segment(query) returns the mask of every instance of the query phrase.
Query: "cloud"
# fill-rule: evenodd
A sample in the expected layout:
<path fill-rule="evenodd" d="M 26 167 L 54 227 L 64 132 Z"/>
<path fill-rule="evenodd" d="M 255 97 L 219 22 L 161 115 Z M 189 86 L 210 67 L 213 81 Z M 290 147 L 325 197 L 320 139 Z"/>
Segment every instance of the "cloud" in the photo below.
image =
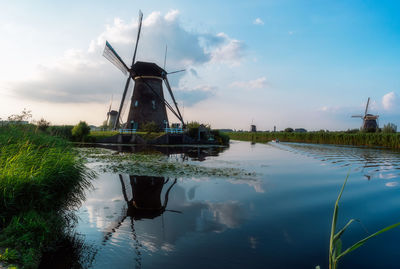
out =
<path fill-rule="evenodd" d="M 10 86 L 17 96 L 40 101 L 63 103 L 83 103 L 92 102 L 103 103 L 108 100 L 110 95 L 122 92 L 126 79 L 114 66 L 101 56 L 106 40 L 108 40 L 127 65 L 131 64 L 133 49 L 136 39 L 138 25 L 136 17 L 128 23 L 119 18 L 115 18 L 112 24 L 106 25 L 104 31 L 91 41 L 87 50 L 69 50 L 51 66 L 40 67 L 32 77 L 23 81 L 11 82 Z M 179 20 L 179 10 L 172 10 L 163 16 L 160 12 L 153 12 L 144 18 L 141 35 L 139 42 L 136 60 L 154 62 L 163 67 L 165 48 L 168 44 L 168 52 L 166 66 L 167 71 L 171 71 L 188 68 L 192 77 L 198 77 L 197 69 L 208 64 L 221 64 L 227 67 L 238 64 L 242 61 L 245 46 L 243 42 L 232 38 L 225 34 L 200 33 L 186 29 Z M 190 105 L 205 99 L 213 95 L 212 91 L 205 91 L 203 86 L 191 85 L 192 91 L 182 90 L 178 95 Z M 172 76 L 172 84 L 178 85 L 181 78 L 185 76 L 184 72 Z"/>
<path fill-rule="evenodd" d="M 398 99 L 399 99 L 396 93 L 394 92 L 390 92 L 386 94 L 382 97 L 382 104 L 384 109 L 388 111 L 394 109 L 398 104 Z"/>
<path fill-rule="evenodd" d="M 174 91 L 174 96 L 179 100 L 184 103 L 185 106 L 192 106 L 215 95 L 216 88 L 208 86 L 198 86 L 193 89 L 183 88 L 178 89 Z"/>
<path fill-rule="evenodd" d="M 211 55 L 211 61 L 215 63 L 223 63 L 228 64 L 232 66 L 236 66 L 239 65 L 243 57 L 243 52 L 245 47 L 243 42 L 235 39 L 231 39 L 229 36 L 224 33 L 220 33 L 216 35 L 223 41 L 216 43 L 219 45 L 216 47 L 211 47 L 212 49 L 210 53 Z"/>
<path fill-rule="evenodd" d="M 265 88 L 269 85 L 268 84 L 266 77 L 261 77 L 256 79 L 247 81 L 239 81 L 233 82 L 230 86 L 232 87 L 246 89 L 258 89 Z"/>
<path fill-rule="evenodd" d="M 256 18 L 253 22 L 254 25 L 264 25 L 264 22 L 260 19 L 262 18 Z"/>

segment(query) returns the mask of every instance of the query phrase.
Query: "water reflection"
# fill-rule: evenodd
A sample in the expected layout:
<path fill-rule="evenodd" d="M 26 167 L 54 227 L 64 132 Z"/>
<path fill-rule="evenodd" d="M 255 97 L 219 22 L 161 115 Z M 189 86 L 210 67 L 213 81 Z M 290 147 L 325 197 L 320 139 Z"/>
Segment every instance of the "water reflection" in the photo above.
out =
<path fill-rule="evenodd" d="M 108 268 L 114 264 L 119 264 L 120 268 L 134 267 L 139 268 L 143 266 L 157 268 L 157 266 L 149 266 L 149 262 L 154 263 L 157 259 L 178 251 L 184 251 L 178 242 L 194 237 L 198 234 L 209 237 L 210 234 L 221 234 L 228 230 L 237 229 L 244 223 L 247 213 L 251 206 L 238 201 L 221 198 L 216 200 L 204 199 L 204 195 L 210 198 L 214 195 L 207 189 L 215 183 L 201 184 L 197 181 L 190 181 L 184 179 L 117 174 L 106 178 L 101 178 L 96 183 L 95 193 L 91 194 L 81 211 L 81 223 L 89 222 L 90 227 L 81 225 L 85 230 L 80 230 L 90 236 L 98 231 L 102 233 L 101 246 L 95 258 L 93 268 Z M 223 185 L 229 185 L 236 189 L 241 187 L 224 181 Z M 250 186 L 245 190 L 254 192 Z M 121 212 L 116 214 L 111 212 Z"/>
<path fill-rule="evenodd" d="M 166 155 L 170 157 L 177 157 L 183 160 L 204 161 L 208 157 L 215 157 L 228 149 L 228 147 L 222 146 L 168 146 L 146 145 L 129 145 L 107 144 L 96 144 L 95 147 L 110 149 L 115 151 L 129 153 L 160 153 Z M 86 148 L 89 145 L 85 145 Z"/>
<path fill-rule="evenodd" d="M 400 170 L 400 152 L 382 149 L 351 147 L 311 144 L 289 143 L 273 144 L 272 146 L 297 154 L 301 154 L 329 163 L 343 167 L 351 166 L 354 171 L 362 173 L 365 179 L 370 180 L 373 178 L 387 179 L 388 180 L 400 177 L 400 174 L 398 170 Z M 397 184 L 390 183 L 386 186 L 396 186 Z"/>

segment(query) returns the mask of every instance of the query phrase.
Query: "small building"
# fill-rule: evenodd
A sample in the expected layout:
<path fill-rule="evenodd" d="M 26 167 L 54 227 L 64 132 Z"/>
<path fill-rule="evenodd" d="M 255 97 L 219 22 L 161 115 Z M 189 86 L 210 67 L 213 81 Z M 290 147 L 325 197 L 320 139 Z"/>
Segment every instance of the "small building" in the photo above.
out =
<path fill-rule="evenodd" d="M 253 123 L 250 127 L 250 131 L 253 132 L 257 132 L 256 125 L 253 125 Z"/>

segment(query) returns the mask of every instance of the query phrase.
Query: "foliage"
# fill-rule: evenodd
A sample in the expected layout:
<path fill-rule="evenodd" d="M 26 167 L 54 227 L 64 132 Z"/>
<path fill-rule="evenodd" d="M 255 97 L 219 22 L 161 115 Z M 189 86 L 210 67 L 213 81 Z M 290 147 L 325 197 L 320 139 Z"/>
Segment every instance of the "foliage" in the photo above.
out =
<path fill-rule="evenodd" d="M 8 117 L 8 121 L 16 122 L 16 123 L 24 121 L 29 121 L 30 118 L 32 118 L 32 115 L 30 110 L 26 110 L 24 107 L 24 110 L 20 113 L 22 114 L 15 114 L 11 115 Z"/>
<path fill-rule="evenodd" d="M 294 131 L 293 128 L 287 127 L 289 128 L 285 128 L 284 131 L 285 132 L 293 132 Z"/>
<path fill-rule="evenodd" d="M 400 225 L 400 222 L 386 227 L 357 242 L 342 252 L 342 244 L 341 237 L 349 226 L 356 220 L 352 219 L 340 230 L 336 233 L 336 227 L 338 215 L 339 203 L 344 189 L 348 179 L 348 175 L 343 184 L 337 199 L 335 203 L 332 221 L 330 238 L 329 251 L 329 269 L 336 269 L 339 261 L 342 257 L 360 247 L 367 241 L 372 238 L 382 233 L 392 229 Z"/>
<path fill-rule="evenodd" d="M 158 125 L 153 121 L 149 122 L 147 122 L 142 125 L 140 129 L 140 131 L 149 133 L 158 132 L 160 131 L 160 126 Z"/>
<path fill-rule="evenodd" d="M 225 133 L 218 130 L 211 130 L 211 134 L 213 135 L 215 140 L 221 145 L 229 145 L 230 137 Z"/>
<path fill-rule="evenodd" d="M 247 132 L 231 132 L 227 133 L 231 139 L 246 141 L 251 141 L 265 143 L 277 138 L 282 142 L 298 142 L 322 144 L 336 144 L 341 145 L 364 146 L 376 146 L 396 149 L 400 149 L 400 134 L 396 133 L 368 133 L 360 132 L 356 133 L 336 132 L 311 132 L 303 133 L 271 132 L 259 132 L 255 133 Z"/>
<path fill-rule="evenodd" d="M 346 133 L 352 133 L 353 134 L 358 133 L 361 131 L 358 129 L 348 129 L 348 130 L 344 132 Z"/>
<path fill-rule="evenodd" d="M 22 126 L 15 125 L 0 128 L 0 245 L 16 251 L 18 255 L 18 261 L 26 268 L 36 268 L 38 264 L 42 250 L 50 244 L 54 244 L 69 225 L 70 219 L 66 213 L 68 208 L 78 205 L 83 197 L 83 190 L 90 185 L 89 179 L 94 176 L 77 157 L 76 152 L 67 141 L 41 132 L 35 132 L 35 126 L 27 126 L 30 128 L 22 128 Z"/>
<path fill-rule="evenodd" d="M 54 136 L 60 137 L 68 140 L 72 140 L 72 130 L 74 127 L 75 126 L 67 125 L 64 125 L 60 126 L 49 126 L 46 131 L 49 135 Z"/>
<path fill-rule="evenodd" d="M 4 252 L 5 253 L 0 253 L 0 261 L 11 262 L 12 262 L 18 259 L 18 253 L 15 249 L 9 250 L 9 248 L 6 248 Z"/>
<path fill-rule="evenodd" d="M 387 123 L 389 124 L 385 124 L 382 130 L 383 133 L 396 133 L 397 131 L 397 125 L 396 125 L 392 123 Z"/>
<path fill-rule="evenodd" d="M 82 142 L 86 141 L 88 136 L 90 132 L 90 128 L 86 122 L 85 121 L 81 121 L 76 125 L 74 126 L 71 132 L 72 132 L 72 136 L 74 140 L 78 142 Z"/>
<path fill-rule="evenodd" d="M 44 131 L 46 131 L 49 126 L 50 126 L 50 122 L 47 121 L 43 118 L 39 119 L 41 120 L 35 122 L 37 127 L 37 130 Z"/>

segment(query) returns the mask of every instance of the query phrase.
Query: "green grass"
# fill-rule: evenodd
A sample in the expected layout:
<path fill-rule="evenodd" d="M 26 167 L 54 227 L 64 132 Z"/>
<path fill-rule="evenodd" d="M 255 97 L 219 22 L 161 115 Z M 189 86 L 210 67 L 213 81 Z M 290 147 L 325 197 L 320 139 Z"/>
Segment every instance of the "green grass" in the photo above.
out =
<path fill-rule="evenodd" d="M 342 257 L 364 245 L 367 241 L 383 233 L 399 226 L 400 226 L 400 222 L 386 227 L 360 240 L 349 247 L 343 251 L 342 248 L 342 242 L 341 238 L 344 233 L 347 229 L 354 221 L 359 221 L 351 218 L 343 228 L 336 232 L 337 228 L 337 223 L 339 208 L 339 202 L 342 196 L 345 187 L 348 180 L 348 175 L 343 184 L 335 203 L 333 215 L 332 220 L 330 237 L 329 250 L 329 269 L 337 269 L 338 263 Z M 320 269 L 320 265 L 315 268 Z"/>
<path fill-rule="evenodd" d="M 91 138 L 88 140 L 96 142 L 104 138 L 110 137 L 116 135 L 120 133 L 117 131 L 91 131 L 89 137 Z M 160 136 L 166 134 L 163 132 L 153 132 L 149 133 L 145 132 L 136 132 L 135 134 L 140 136 L 144 139 L 147 140 L 151 140 L 156 138 Z"/>
<path fill-rule="evenodd" d="M 25 268 L 36 268 L 40 260 L 41 252 L 50 245 L 55 243 L 58 237 L 62 236 L 71 220 L 67 215 L 68 209 L 78 205 L 83 197 L 83 190 L 91 185 L 89 180 L 93 177 L 92 172 L 88 171 L 81 159 L 77 158 L 77 153 L 66 140 L 50 136 L 40 132 L 36 132 L 32 126 L 7 126 L 0 128 L 0 246 L 17 253 L 17 262 Z"/>
<path fill-rule="evenodd" d="M 400 133 L 366 133 L 360 132 L 356 133 L 336 132 L 316 132 L 298 133 L 290 132 L 258 132 L 254 133 L 248 132 L 231 132 L 227 133 L 231 139 L 245 141 L 251 141 L 265 143 L 274 139 L 278 139 L 283 142 L 298 142 L 322 144 L 328 144 L 347 145 L 358 146 L 381 147 L 397 149 L 400 149 Z"/>

